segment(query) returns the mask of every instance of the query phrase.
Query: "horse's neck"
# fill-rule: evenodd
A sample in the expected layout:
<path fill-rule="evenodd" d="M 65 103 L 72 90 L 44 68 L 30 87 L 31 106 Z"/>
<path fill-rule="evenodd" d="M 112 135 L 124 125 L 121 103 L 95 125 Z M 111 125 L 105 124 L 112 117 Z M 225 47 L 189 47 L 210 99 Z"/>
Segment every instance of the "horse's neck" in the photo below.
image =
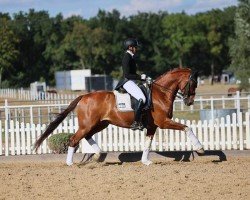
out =
<path fill-rule="evenodd" d="M 161 86 L 162 87 L 159 91 L 159 92 L 163 92 L 165 97 L 174 101 L 176 95 L 179 89 L 179 78 L 174 78 L 169 75 L 168 76 L 166 75 L 167 76 L 163 77 L 158 81 L 156 81 L 156 84 Z M 164 90 L 166 91 L 163 91 Z"/>

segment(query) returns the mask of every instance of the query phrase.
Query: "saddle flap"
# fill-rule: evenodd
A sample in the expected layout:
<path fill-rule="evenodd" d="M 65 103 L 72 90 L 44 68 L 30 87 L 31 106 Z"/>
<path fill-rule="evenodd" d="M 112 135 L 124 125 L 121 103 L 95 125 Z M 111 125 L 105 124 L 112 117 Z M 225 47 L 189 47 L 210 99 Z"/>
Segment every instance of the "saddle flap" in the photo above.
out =
<path fill-rule="evenodd" d="M 113 92 L 115 96 L 116 102 L 116 106 L 119 111 L 126 112 L 133 111 L 131 104 L 131 99 L 129 94 L 127 93 L 119 93 L 118 91 L 114 90 Z"/>

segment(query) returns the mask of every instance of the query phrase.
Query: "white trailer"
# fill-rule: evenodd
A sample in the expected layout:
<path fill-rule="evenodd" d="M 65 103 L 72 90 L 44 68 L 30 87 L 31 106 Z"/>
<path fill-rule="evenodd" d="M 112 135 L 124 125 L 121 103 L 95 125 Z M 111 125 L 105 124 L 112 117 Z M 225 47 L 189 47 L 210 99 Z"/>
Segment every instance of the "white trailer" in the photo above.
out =
<path fill-rule="evenodd" d="M 85 77 L 90 76 L 91 76 L 91 70 L 89 69 L 85 69 L 81 70 L 77 70 L 63 71 L 59 71 L 55 73 L 56 85 L 56 89 L 59 90 L 86 90 Z"/>

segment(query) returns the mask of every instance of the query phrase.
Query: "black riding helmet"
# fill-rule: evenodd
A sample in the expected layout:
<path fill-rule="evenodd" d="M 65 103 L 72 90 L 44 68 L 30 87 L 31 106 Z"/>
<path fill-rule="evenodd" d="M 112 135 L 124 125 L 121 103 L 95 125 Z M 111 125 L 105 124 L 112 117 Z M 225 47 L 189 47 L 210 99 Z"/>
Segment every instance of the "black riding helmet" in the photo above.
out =
<path fill-rule="evenodd" d="M 139 45 L 139 44 L 137 40 L 133 38 L 130 38 L 124 41 L 124 48 L 127 50 L 129 46 L 136 47 L 140 46 Z"/>

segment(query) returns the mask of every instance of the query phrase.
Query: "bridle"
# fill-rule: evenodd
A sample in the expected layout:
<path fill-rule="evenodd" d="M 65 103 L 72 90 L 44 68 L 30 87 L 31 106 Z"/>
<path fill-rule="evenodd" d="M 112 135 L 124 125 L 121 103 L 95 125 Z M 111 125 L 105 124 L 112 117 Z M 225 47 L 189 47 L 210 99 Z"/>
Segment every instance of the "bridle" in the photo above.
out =
<path fill-rule="evenodd" d="M 195 92 L 191 92 L 190 90 L 191 86 L 191 81 L 193 81 L 196 85 L 195 87 L 197 87 L 197 80 L 196 79 L 192 73 L 189 77 L 189 78 L 186 84 L 185 84 L 184 88 L 180 89 L 180 90 L 184 92 L 177 92 L 177 94 L 173 96 L 175 96 L 179 98 L 184 100 L 191 96 L 196 94 Z M 173 94 L 174 92 L 174 91 L 163 86 L 159 84 L 154 81 L 150 84 L 153 84 L 159 87 L 168 92 Z"/>

